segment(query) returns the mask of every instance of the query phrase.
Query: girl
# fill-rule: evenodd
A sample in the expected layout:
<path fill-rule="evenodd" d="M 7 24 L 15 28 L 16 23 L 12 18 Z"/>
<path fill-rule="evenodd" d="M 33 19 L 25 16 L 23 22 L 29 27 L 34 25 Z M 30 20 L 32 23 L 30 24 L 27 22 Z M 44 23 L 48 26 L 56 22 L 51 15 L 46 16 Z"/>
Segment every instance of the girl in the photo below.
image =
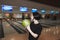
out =
<path fill-rule="evenodd" d="M 42 28 L 42 27 L 39 21 L 41 17 L 39 13 L 37 12 L 35 12 L 30 15 L 31 23 L 30 25 L 27 25 L 27 29 L 29 32 L 29 40 L 38 40 L 39 35 L 41 34 Z"/>

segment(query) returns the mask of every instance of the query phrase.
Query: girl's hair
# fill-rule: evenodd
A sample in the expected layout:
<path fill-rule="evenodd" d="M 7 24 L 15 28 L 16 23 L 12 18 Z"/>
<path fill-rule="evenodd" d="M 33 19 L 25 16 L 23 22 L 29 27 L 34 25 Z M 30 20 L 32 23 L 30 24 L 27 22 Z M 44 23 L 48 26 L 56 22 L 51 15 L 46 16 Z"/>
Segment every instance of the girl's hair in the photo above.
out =
<path fill-rule="evenodd" d="M 37 13 L 39 12 L 35 12 L 33 13 L 34 19 L 39 20 L 41 19 L 41 14 Z"/>

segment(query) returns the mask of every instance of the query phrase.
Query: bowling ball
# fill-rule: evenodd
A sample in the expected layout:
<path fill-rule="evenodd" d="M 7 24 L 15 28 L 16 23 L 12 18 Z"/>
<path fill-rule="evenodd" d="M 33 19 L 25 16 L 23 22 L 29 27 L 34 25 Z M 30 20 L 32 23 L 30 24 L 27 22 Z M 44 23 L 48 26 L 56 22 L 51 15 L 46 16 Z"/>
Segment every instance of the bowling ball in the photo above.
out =
<path fill-rule="evenodd" d="M 23 28 L 24 27 L 28 27 L 26 26 L 30 25 L 30 20 L 26 19 L 22 21 Z"/>

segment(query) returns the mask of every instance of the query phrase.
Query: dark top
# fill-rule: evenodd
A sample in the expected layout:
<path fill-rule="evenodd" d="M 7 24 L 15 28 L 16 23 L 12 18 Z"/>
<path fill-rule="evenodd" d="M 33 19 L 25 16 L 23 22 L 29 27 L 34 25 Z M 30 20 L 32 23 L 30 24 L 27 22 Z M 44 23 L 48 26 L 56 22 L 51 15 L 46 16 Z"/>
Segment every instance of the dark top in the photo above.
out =
<path fill-rule="evenodd" d="M 33 21 L 30 25 L 31 30 L 35 33 L 39 35 L 41 34 L 42 28 L 41 24 L 40 23 L 36 24 L 35 25 Z M 34 38 L 29 32 L 29 40 L 37 40 L 39 36 L 36 38 Z"/>
<path fill-rule="evenodd" d="M 34 24 L 34 22 L 32 22 L 30 26 L 31 30 L 35 33 L 39 34 L 41 32 L 42 28 L 41 24 L 40 23 L 38 24 Z"/>

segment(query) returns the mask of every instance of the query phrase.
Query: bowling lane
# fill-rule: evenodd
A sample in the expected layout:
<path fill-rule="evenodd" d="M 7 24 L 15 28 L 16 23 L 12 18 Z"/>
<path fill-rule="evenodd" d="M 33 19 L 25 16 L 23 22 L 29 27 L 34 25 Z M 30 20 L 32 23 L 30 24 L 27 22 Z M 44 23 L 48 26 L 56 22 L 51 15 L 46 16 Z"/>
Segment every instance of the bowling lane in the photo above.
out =
<path fill-rule="evenodd" d="M 41 23 L 53 26 L 60 25 L 60 20 L 49 20 L 43 19 L 45 20 L 40 20 L 40 24 Z"/>
<path fill-rule="evenodd" d="M 39 40 L 60 40 L 60 26 L 56 26 L 56 27 L 44 28 L 43 29 L 41 34 L 39 38 Z"/>
<path fill-rule="evenodd" d="M 11 19 L 12 23 L 25 30 L 26 28 L 23 27 L 21 23 L 22 23 L 21 19 L 20 21 L 16 20 L 18 21 L 14 20 L 12 20 Z"/>
<path fill-rule="evenodd" d="M 7 34 L 18 33 L 10 26 L 12 25 L 8 24 L 8 22 L 4 20 L 3 24 L 4 30 L 4 34 L 7 35 Z"/>
<path fill-rule="evenodd" d="M 16 22 L 18 21 L 12 21 L 14 25 L 15 24 L 17 26 L 19 26 L 17 27 L 26 32 L 27 31 L 25 27 L 23 26 L 21 25 L 23 24 Z"/>
<path fill-rule="evenodd" d="M 21 34 L 20 34 L 15 31 L 17 30 L 14 30 L 14 28 L 10 26 L 10 24 L 6 21 L 4 20 L 3 24 L 4 34 L 4 38 L 0 39 L 1 40 L 21 40 L 19 39 L 24 40 L 28 39 L 26 38 L 28 37 L 26 35 L 28 34 Z M 26 37 L 25 37 L 25 36 L 26 36 Z"/>
<path fill-rule="evenodd" d="M 9 20 L 6 20 L 17 32 L 21 34 L 22 33 L 24 33 L 27 32 L 20 27 L 14 24 L 13 21 Z"/>

